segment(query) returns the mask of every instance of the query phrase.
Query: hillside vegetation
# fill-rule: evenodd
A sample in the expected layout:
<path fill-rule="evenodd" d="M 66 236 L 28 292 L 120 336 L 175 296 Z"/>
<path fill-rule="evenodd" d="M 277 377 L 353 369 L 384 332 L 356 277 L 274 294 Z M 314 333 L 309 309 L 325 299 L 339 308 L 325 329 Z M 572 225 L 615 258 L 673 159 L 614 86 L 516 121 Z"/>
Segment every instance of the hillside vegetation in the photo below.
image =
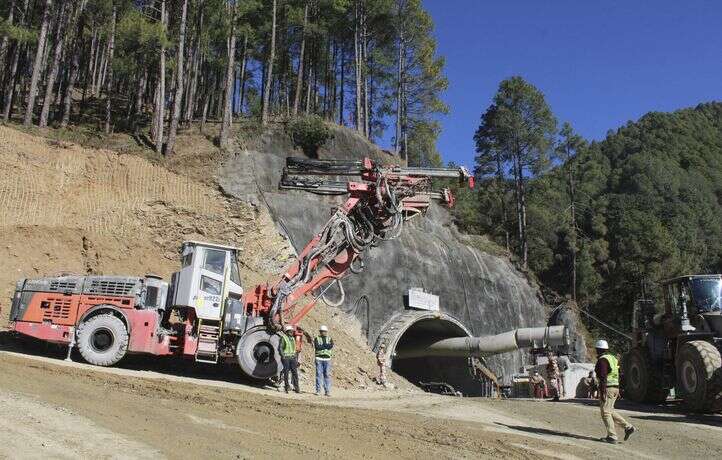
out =
<path fill-rule="evenodd" d="M 0 3 L 0 64 L 5 71 L 0 79 L 0 109 L 4 120 L 20 119 L 25 126 L 62 126 L 90 124 L 107 134 L 118 130 L 133 133 L 156 152 L 171 155 L 176 151 L 178 130 L 198 121 L 202 133 L 209 121 L 221 123 L 216 144 L 229 149 L 234 118 L 251 117 L 265 126 L 274 120 L 313 117 L 351 127 L 371 141 L 393 132 L 393 150 L 416 163 L 440 163 L 435 143 L 441 127 L 433 115 L 449 110 L 439 97 L 448 84 L 443 74 L 444 60 L 437 55 L 432 20 L 419 0 L 88 0 L 77 1 L 7 0 Z"/>
<path fill-rule="evenodd" d="M 587 144 L 567 126 L 553 146 L 556 159 L 564 161 L 551 169 L 543 169 L 526 180 L 529 268 L 549 287 L 561 294 L 576 298 L 578 302 L 611 323 L 627 329 L 631 315 L 631 304 L 641 292 L 642 282 L 647 284 L 648 292 L 656 293 L 654 283 L 680 274 L 722 272 L 722 103 L 709 103 L 671 113 L 649 113 L 637 121 L 608 134 L 603 141 Z M 519 255 L 515 218 L 504 219 L 504 208 L 513 216 L 513 193 L 504 191 L 507 177 L 500 178 L 492 173 L 478 193 L 463 205 L 480 213 L 468 212 L 457 217 L 469 231 L 489 232 L 502 245 L 508 236 L 511 251 Z"/>

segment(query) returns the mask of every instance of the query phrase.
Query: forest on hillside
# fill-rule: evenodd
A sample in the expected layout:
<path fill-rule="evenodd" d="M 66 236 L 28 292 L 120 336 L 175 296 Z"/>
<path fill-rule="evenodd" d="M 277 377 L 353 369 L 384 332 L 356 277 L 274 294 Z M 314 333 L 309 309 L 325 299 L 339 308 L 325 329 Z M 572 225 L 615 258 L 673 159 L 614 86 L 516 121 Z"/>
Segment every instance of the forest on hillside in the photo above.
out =
<path fill-rule="evenodd" d="M 146 133 L 157 153 L 172 154 L 178 129 L 196 123 L 203 129 L 208 121 L 220 122 L 219 145 L 226 147 L 234 120 L 249 118 L 264 124 L 308 116 L 352 127 L 372 141 L 391 129 L 394 151 L 415 164 L 438 164 L 440 160 L 435 144 L 440 128 L 433 115 L 448 111 L 438 96 L 448 84 L 442 73 L 444 61 L 437 56 L 432 21 L 418 0 L 4 0 L 0 6 L 0 62 L 5 70 L 0 81 L 0 104 L 5 122 L 15 117 L 27 125 L 66 127 L 73 123 L 94 123 L 107 133 L 117 129 Z"/>
<path fill-rule="evenodd" d="M 437 55 L 432 19 L 418 0 L 4 0 L 0 5 L 0 61 L 5 69 L 0 77 L 0 107 L 4 120 L 42 127 L 91 126 L 105 132 L 124 131 L 147 140 L 146 144 L 159 154 L 172 155 L 179 129 L 212 130 L 220 148 L 228 147 L 236 123 L 296 122 L 305 129 L 328 122 L 350 127 L 371 141 L 391 137 L 394 152 L 414 165 L 441 165 L 436 141 L 441 129 L 436 117 L 449 111 L 440 98 L 447 85 L 443 58 Z M 612 132 L 602 141 L 589 142 L 575 133 L 572 124 L 559 122 L 539 90 L 519 76 L 502 81 L 492 102 L 483 112 L 475 137 L 477 189 L 458 189 L 454 217 L 461 231 L 488 235 L 553 293 L 574 300 L 581 308 L 622 329 L 628 329 L 631 306 L 645 284 L 652 293 L 656 282 L 682 273 L 722 272 L 722 104 L 710 103 L 672 113 L 651 113 Z"/>
<path fill-rule="evenodd" d="M 630 330 L 632 303 L 643 294 L 658 295 L 657 282 L 684 274 L 722 272 L 722 103 L 708 103 L 670 113 L 651 113 L 608 134 L 604 140 L 590 143 L 577 134 L 569 123 L 559 123 L 539 90 L 519 76 L 502 81 L 492 103 L 483 114 L 475 137 L 477 152 L 475 171 L 479 185 L 475 191 L 461 190 L 455 214 L 456 221 L 463 231 L 488 235 L 511 254 L 521 268 L 533 272 L 546 288 L 557 295 L 556 302 L 571 298 L 585 311 L 622 330 Z M 600 323 L 590 322 L 592 329 L 600 328 Z"/>

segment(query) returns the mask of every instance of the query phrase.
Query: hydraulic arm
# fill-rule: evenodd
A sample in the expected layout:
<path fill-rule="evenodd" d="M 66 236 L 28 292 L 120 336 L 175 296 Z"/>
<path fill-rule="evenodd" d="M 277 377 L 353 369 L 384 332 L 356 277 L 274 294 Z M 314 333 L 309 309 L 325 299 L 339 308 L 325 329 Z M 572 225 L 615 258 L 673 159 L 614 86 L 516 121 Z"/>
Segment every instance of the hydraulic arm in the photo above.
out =
<path fill-rule="evenodd" d="M 296 189 L 322 194 L 347 195 L 346 201 L 339 206 L 320 232 L 311 240 L 276 283 L 260 285 L 246 293 L 244 300 L 247 313 L 266 317 L 273 328 L 279 328 L 283 323 L 297 324 L 313 307 L 318 297 L 296 312 L 295 307 L 304 295 L 334 281 L 339 282 L 348 272 L 359 273 L 363 268 L 362 253 L 383 240 L 390 240 L 400 236 L 405 221 L 425 213 L 433 199 L 439 201 L 450 207 L 454 205 L 454 197 L 448 189 L 432 191 L 432 178 L 455 178 L 473 187 L 473 178 L 465 168 L 417 168 L 379 165 L 368 158 L 358 161 L 313 160 L 301 158 L 288 158 L 280 185 L 281 189 Z M 351 180 L 337 180 L 344 177 Z"/>

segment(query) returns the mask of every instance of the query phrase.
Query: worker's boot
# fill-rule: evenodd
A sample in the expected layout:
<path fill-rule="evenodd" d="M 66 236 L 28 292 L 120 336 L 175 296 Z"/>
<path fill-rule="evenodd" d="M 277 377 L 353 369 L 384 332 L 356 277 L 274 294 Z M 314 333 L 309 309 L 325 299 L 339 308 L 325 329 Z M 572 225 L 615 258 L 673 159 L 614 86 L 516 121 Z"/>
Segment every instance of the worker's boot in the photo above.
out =
<path fill-rule="evenodd" d="M 632 426 L 624 429 L 625 432 L 624 439 L 626 441 L 627 441 L 631 435 L 637 431 L 636 427 Z"/>

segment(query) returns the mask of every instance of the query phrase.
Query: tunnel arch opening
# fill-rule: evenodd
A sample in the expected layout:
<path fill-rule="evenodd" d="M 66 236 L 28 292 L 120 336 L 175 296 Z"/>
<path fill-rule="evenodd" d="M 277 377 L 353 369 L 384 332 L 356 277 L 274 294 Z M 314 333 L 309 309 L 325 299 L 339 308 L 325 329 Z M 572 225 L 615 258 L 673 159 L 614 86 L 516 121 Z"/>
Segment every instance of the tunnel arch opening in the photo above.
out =
<path fill-rule="evenodd" d="M 383 342 L 385 343 L 391 369 L 415 385 L 422 387 L 424 383 L 446 383 L 465 395 L 479 395 L 481 391 L 481 384 L 472 371 L 472 362 L 470 358 L 458 357 L 431 357 L 399 358 L 395 356 L 407 348 L 420 344 L 448 338 L 472 336 L 471 332 L 457 319 L 449 315 L 437 312 L 415 312 L 406 312 L 391 320 L 386 329 L 380 334 L 376 349 Z"/>

